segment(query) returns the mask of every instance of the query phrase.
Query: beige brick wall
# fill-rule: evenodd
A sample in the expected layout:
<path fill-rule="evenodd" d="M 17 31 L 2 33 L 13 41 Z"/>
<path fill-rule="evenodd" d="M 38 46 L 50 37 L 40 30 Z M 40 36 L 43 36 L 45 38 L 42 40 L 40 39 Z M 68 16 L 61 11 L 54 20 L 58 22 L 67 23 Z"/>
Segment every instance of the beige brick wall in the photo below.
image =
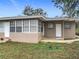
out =
<path fill-rule="evenodd" d="M 10 33 L 10 37 L 8 38 L 12 39 L 10 40 L 16 42 L 20 42 L 33 43 L 38 43 L 42 38 L 42 33 L 38 32 L 40 33 Z M 0 32 L 0 38 L 5 38 L 4 35 L 5 34 Z"/>
<path fill-rule="evenodd" d="M 4 33 L 0 32 L 0 38 L 4 38 Z"/>
<path fill-rule="evenodd" d="M 21 42 L 34 43 L 38 43 L 40 41 L 41 37 L 41 33 L 10 33 L 10 39 L 13 41 L 17 42 Z"/>
<path fill-rule="evenodd" d="M 71 23 L 71 29 L 65 29 L 64 32 L 64 38 L 75 38 L 75 22 L 68 22 Z"/>
<path fill-rule="evenodd" d="M 10 33 L 10 38 L 11 40 L 16 42 L 38 43 L 42 39 L 42 33 L 39 32 L 33 33 L 31 31 L 30 33 L 21 33 L 22 32 Z M 75 38 L 75 22 L 68 22 L 72 24 L 71 29 L 64 29 L 64 34 L 63 34 L 63 26 L 62 26 L 62 37 L 64 37 L 64 38 Z M 55 31 L 55 28 L 54 29 L 50 29 L 50 30 L 47 27 L 48 22 L 45 23 L 45 34 L 44 37 L 47 37 L 47 38 L 56 38 L 56 31 Z M 0 38 L 4 37 L 4 33 L 2 33 L 0 32 Z M 63 24 L 63 22 L 52 22 L 52 23 L 56 24 L 56 23 L 60 23 Z M 54 25 L 54 26 L 56 26 Z M 64 36 L 63 36 L 64 35 Z"/>
<path fill-rule="evenodd" d="M 62 37 L 60 38 L 63 38 L 63 21 L 49 21 L 51 22 L 46 22 L 45 25 L 45 37 L 50 38 L 56 38 L 56 24 L 61 24 L 62 26 L 62 31 L 61 29 L 62 33 Z M 51 23 L 54 25 L 54 28 L 50 29 L 48 28 L 48 24 Z"/>
<path fill-rule="evenodd" d="M 62 24 L 62 30 L 61 31 L 62 31 L 62 37 L 61 38 L 75 38 L 75 21 L 67 21 L 68 22 L 71 23 L 71 29 L 64 29 L 64 24 L 66 21 L 50 21 L 50 22 L 47 22 L 45 23 L 45 37 L 47 37 L 47 38 L 56 38 L 56 24 Z M 53 29 L 48 29 L 48 23 L 53 23 L 54 24 L 54 28 Z M 63 30 L 64 29 L 64 30 Z"/>

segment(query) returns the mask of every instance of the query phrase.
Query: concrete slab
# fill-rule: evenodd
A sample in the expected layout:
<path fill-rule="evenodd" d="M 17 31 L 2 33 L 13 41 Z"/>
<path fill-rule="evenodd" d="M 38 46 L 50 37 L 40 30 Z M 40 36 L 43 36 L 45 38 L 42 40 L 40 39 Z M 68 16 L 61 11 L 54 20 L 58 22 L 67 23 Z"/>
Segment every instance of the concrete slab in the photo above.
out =
<path fill-rule="evenodd" d="M 41 42 L 50 42 L 61 43 L 69 43 L 67 44 L 72 43 L 76 41 L 79 41 L 79 39 L 75 39 L 69 40 L 49 40 L 45 39 L 47 40 L 41 40 Z"/>

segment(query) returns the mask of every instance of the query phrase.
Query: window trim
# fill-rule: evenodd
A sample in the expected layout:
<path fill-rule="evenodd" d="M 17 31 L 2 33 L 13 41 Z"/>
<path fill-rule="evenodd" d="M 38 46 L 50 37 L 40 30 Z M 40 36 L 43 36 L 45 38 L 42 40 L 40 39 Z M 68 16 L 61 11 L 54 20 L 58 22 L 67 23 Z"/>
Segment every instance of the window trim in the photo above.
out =
<path fill-rule="evenodd" d="M 31 21 L 29 19 L 29 32 L 31 32 L 31 27 L 30 29 L 31 25 Z"/>
<path fill-rule="evenodd" d="M 23 31 L 23 19 L 22 21 L 22 33 Z"/>

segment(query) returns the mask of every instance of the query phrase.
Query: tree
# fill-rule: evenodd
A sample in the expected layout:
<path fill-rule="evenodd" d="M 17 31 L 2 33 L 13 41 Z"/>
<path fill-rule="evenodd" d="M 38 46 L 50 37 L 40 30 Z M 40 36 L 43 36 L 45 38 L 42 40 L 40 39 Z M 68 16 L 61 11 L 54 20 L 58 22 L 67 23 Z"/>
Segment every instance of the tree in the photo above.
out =
<path fill-rule="evenodd" d="M 56 7 L 62 10 L 64 15 L 67 15 L 69 17 L 78 17 L 79 15 L 79 0 L 52 0 L 53 4 L 54 2 L 55 7 Z"/>
<path fill-rule="evenodd" d="M 45 12 L 44 11 L 42 8 L 38 8 L 34 10 L 33 14 L 36 15 L 41 15 L 46 16 L 48 14 Z"/>
<path fill-rule="evenodd" d="M 31 16 L 33 11 L 33 8 L 28 5 L 27 5 L 24 10 L 23 13 L 24 15 Z"/>
<path fill-rule="evenodd" d="M 32 7 L 28 6 L 26 6 L 24 10 L 23 14 L 29 16 L 35 15 L 39 15 L 46 16 L 48 14 L 45 12 L 44 11 L 42 8 L 33 9 Z"/>

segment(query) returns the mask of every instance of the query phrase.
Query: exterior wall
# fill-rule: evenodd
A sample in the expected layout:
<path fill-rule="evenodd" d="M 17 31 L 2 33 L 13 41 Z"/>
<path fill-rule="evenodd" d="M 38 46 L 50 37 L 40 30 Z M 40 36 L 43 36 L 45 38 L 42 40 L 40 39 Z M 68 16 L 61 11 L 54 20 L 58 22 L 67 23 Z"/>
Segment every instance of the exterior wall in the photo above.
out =
<path fill-rule="evenodd" d="M 43 39 L 44 35 L 44 29 L 43 25 L 44 27 L 44 22 L 40 20 L 38 22 L 38 28 L 39 36 L 39 40 L 42 39 Z"/>
<path fill-rule="evenodd" d="M 10 33 L 10 37 L 11 41 L 20 42 L 21 42 L 34 43 L 38 43 L 41 38 L 41 34 L 39 33 Z"/>
<path fill-rule="evenodd" d="M 37 21 L 36 26 L 36 31 L 35 32 L 31 32 L 30 24 L 31 24 L 29 19 L 29 31 L 28 32 L 24 32 L 23 29 L 24 29 L 22 26 L 22 32 L 10 32 L 10 38 L 12 41 L 21 42 L 34 43 L 38 43 L 39 41 L 42 37 L 40 36 L 42 36 L 40 31 L 39 33 L 38 30 L 38 21 L 37 20 L 39 19 L 30 19 L 32 20 L 36 20 Z M 23 26 L 23 24 L 21 25 Z M 15 30 L 16 30 L 16 29 L 15 28 Z"/>
<path fill-rule="evenodd" d="M 4 22 L 2 21 L 0 21 L 0 38 L 4 38 Z"/>
<path fill-rule="evenodd" d="M 4 26 L 5 24 L 4 28 L 5 27 L 3 32 L 0 32 L 0 38 L 5 38 L 5 32 L 10 33 L 9 39 L 10 37 L 11 41 L 20 42 L 35 43 L 38 43 L 42 38 L 42 33 L 40 32 L 38 32 L 38 21 L 36 25 L 37 26 L 36 29 L 37 29 L 36 32 L 29 32 L 31 31 L 27 32 L 23 32 L 23 30 L 22 28 L 22 32 L 11 32 L 9 31 L 10 27 L 7 28 L 6 25 L 6 22 L 4 22 Z M 34 20 L 39 20 L 37 19 L 33 19 Z M 5 30 L 7 29 L 8 31 Z M 29 26 L 29 28 L 30 28 L 30 27 Z M 32 20 L 32 19 L 31 19 L 31 20 Z"/>
<path fill-rule="evenodd" d="M 61 29 L 62 33 L 62 37 L 60 38 L 75 38 L 75 21 L 67 21 L 67 22 L 71 23 L 71 29 L 66 29 L 64 28 L 64 24 L 66 21 L 52 21 L 50 22 L 46 22 L 45 25 L 45 37 L 48 38 L 55 38 L 56 40 L 56 24 L 61 24 L 62 26 L 62 31 Z M 54 28 L 50 29 L 48 27 L 48 23 L 53 23 L 54 24 Z"/>
<path fill-rule="evenodd" d="M 42 38 L 42 33 L 38 32 L 40 33 L 10 33 L 10 37 L 11 41 L 17 42 L 21 42 L 34 43 L 38 43 Z M 4 33 L 0 32 L 0 38 L 5 38 Z"/>
<path fill-rule="evenodd" d="M 0 32 L 4 32 L 4 22 L 0 22 Z"/>
<path fill-rule="evenodd" d="M 62 37 L 60 38 L 63 38 L 63 21 L 49 21 L 51 22 L 46 22 L 45 25 L 45 37 L 48 38 L 56 38 L 56 24 L 61 24 L 62 31 L 61 29 L 62 33 Z M 54 27 L 55 28 L 50 29 L 49 30 L 48 25 L 49 23 L 53 23 Z"/>
<path fill-rule="evenodd" d="M 75 21 L 71 22 L 68 23 L 71 23 L 71 29 L 64 29 L 64 38 L 75 38 Z M 65 23 L 65 22 L 64 21 L 64 23 Z"/>
<path fill-rule="evenodd" d="M 4 33 L 2 32 L 0 32 L 0 38 L 4 38 Z"/>
<path fill-rule="evenodd" d="M 75 38 L 75 21 L 72 22 L 70 21 L 69 23 L 71 23 L 71 29 L 64 29 L 64 23 L 65 23 L 65 21 L 47 21 L 47 22 L 44 22 L 44 37 L 46 37 L 46 38 L 53 38 L 56 39 L 56 24 L 61 24 L 62 26 L 61 27 L 62 27 L 62 30 L 61 31 L 62 31 L 62 37 L 61 38 Z M 41 39 L 43 39 L 43 32 L 40 32 L 38 31 L 38 32 L 10 32 L 10 39 L 11 39 L 11 41 L 15 41 L 16 42 L 38 43 Z M 48 28 L 48 25 L 49 23 L 53 23 L 54 24 L 54 28 L 51 29 Z M 5 38 L 5 36 L 3 32 L 0 32 L 0 38 Z M 40 30 L 38 29 L 39 25 L 38 25 L 37 30 Z M 64 29 L 64 30 L 63 29 Z M 64 33 L 64 34 L 63 34 Z"/>
<path fill-rule="evenodd" d="M 38 38 L 39 42 L 43 37 L 43 35 L 40 31 L 38 34 Z"/>

